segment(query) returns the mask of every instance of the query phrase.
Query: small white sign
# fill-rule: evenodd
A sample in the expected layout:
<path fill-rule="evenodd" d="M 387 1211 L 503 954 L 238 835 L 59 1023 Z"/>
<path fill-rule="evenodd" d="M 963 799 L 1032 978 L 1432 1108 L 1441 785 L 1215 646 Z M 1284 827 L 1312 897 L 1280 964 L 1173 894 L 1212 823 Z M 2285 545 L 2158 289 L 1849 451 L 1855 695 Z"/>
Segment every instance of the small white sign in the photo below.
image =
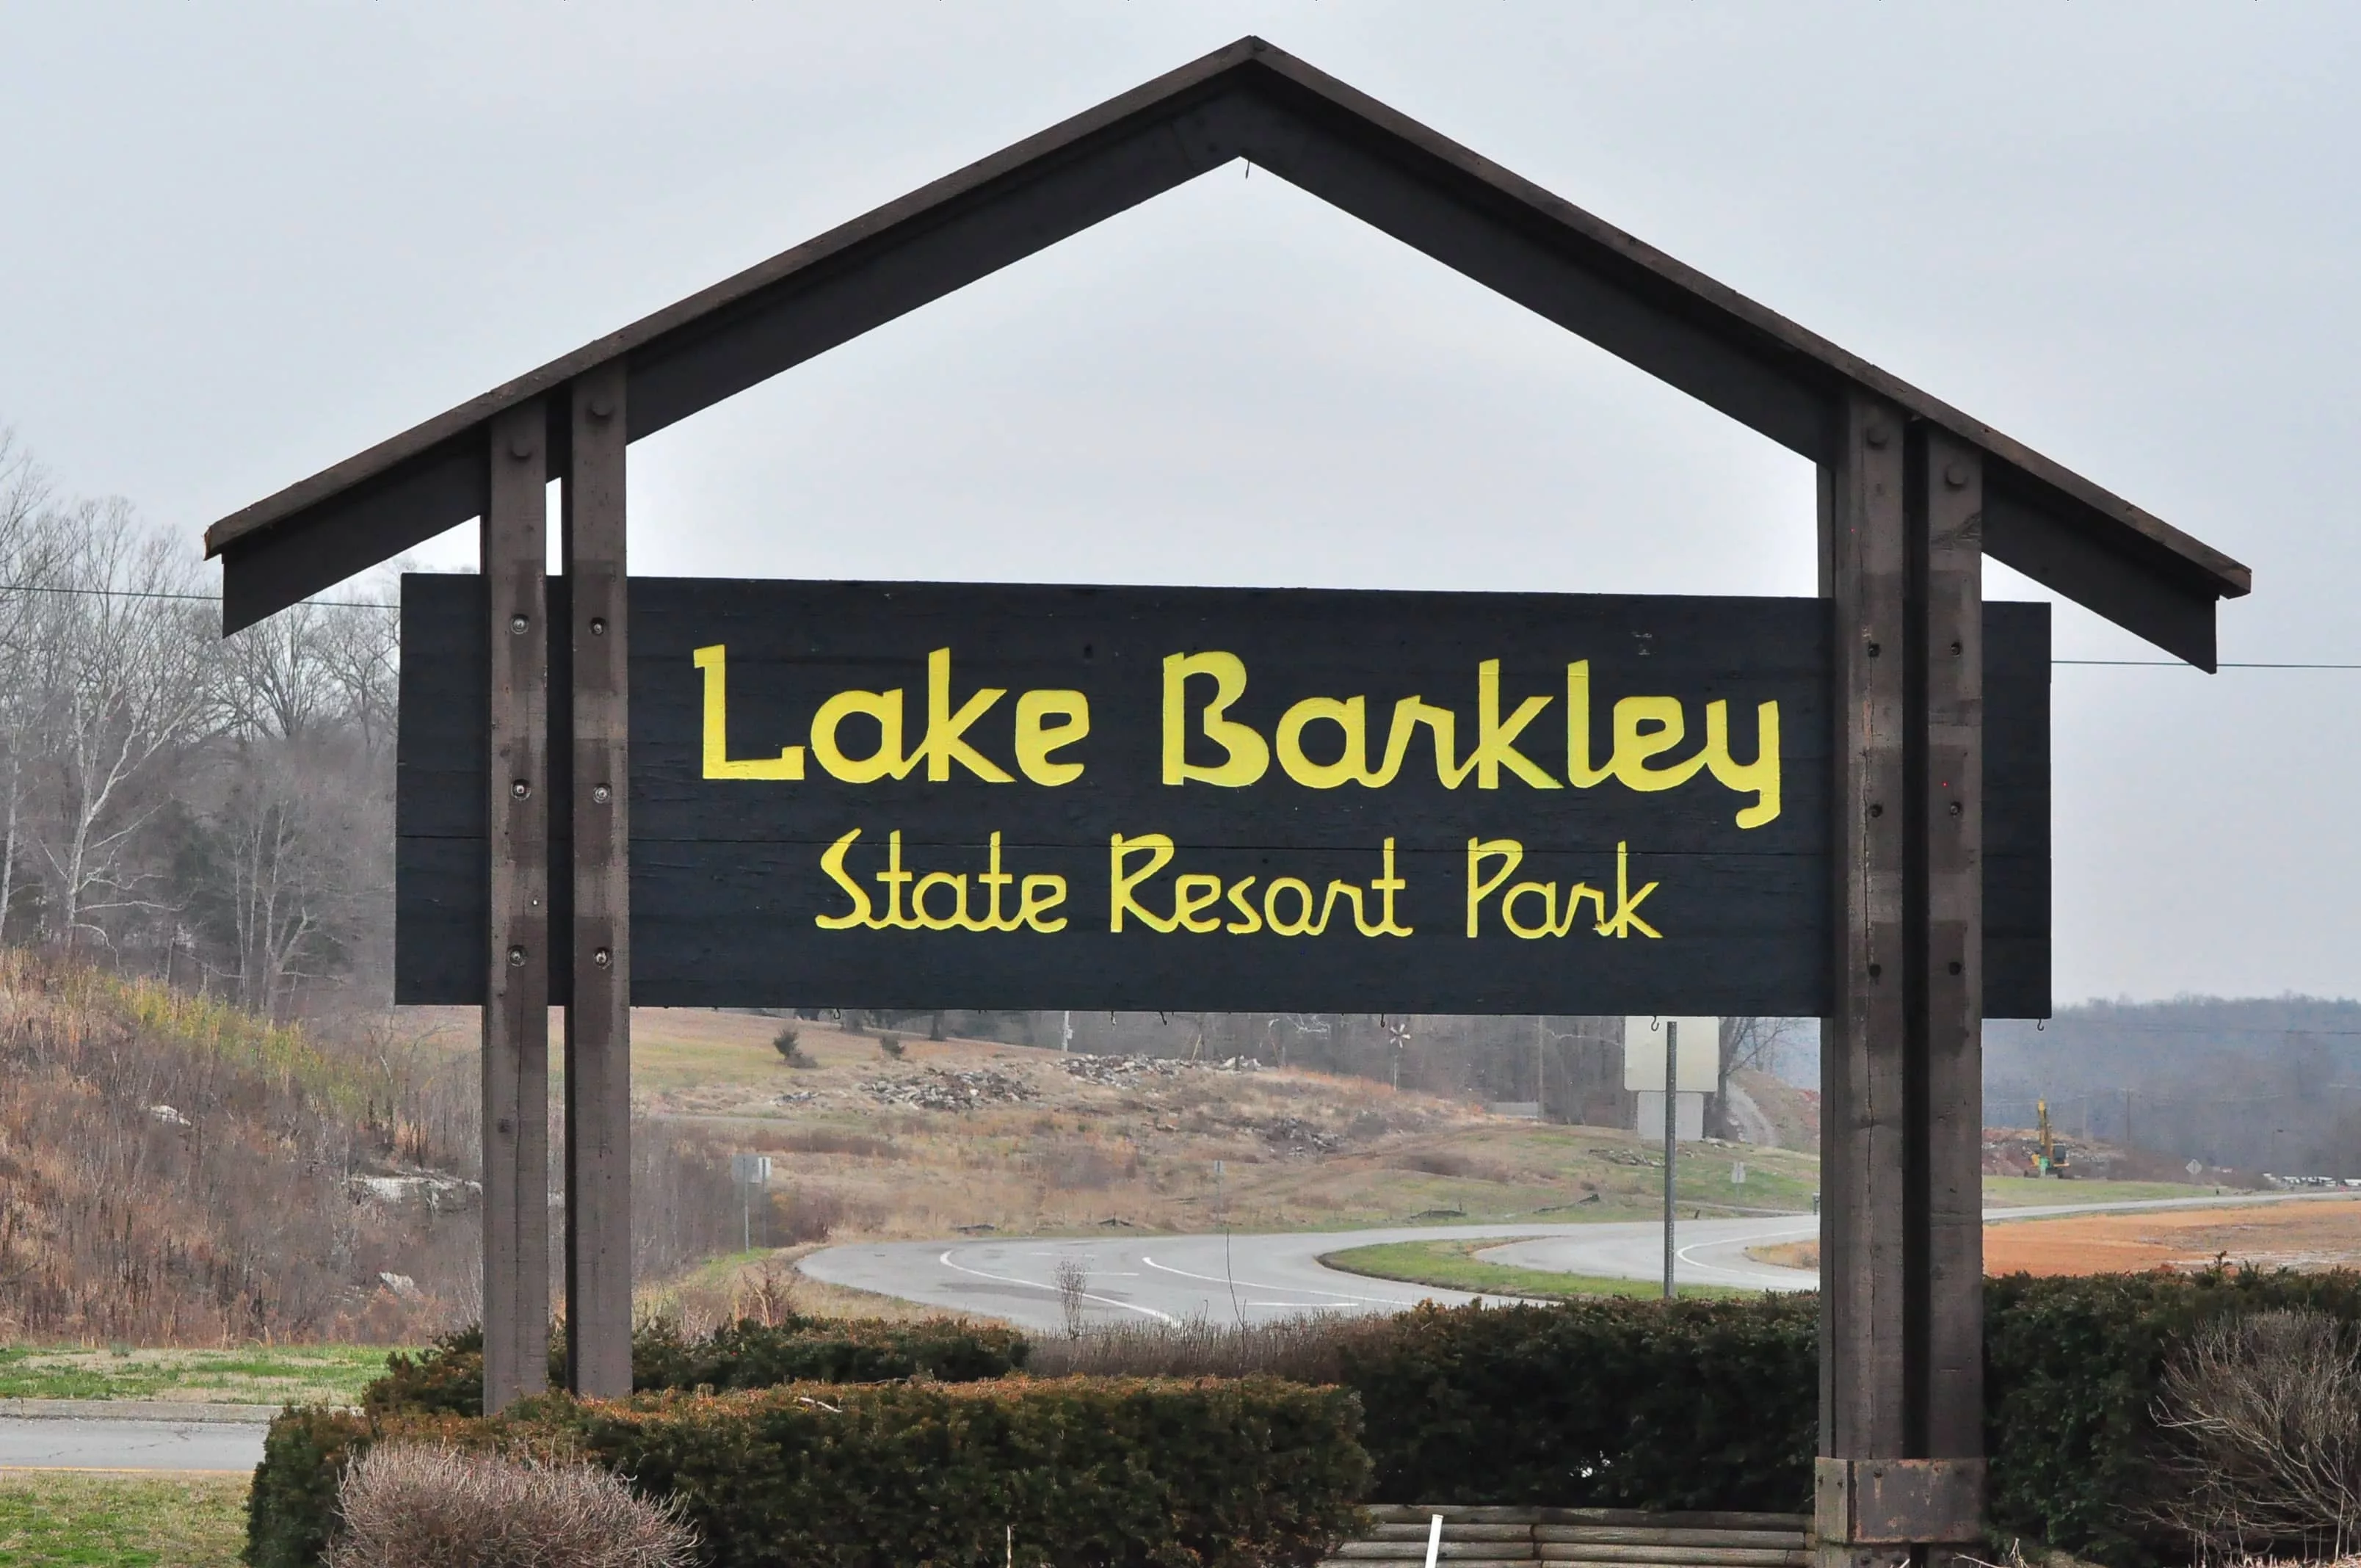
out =
<path fill-rule="evenodd" d="M 1664 1083 L 1666 1025 L 1677 1025 L 1678 1051 L 1676 1091 L 1712 1093 L 1719 1089 L 1719 1018 L 1715 1016 L 1663 1016 L 1631 1015 L 1626 1017 L 1624 1088 L 1636 1091 L 1662 1091 Z"/>
<path fill-rule="evenodd" d="M 771 1176 L 772 1158 L 766 1155 L 738 1154 L 732 1156 L 732 1176 L 738 1182 L 748 1184 L 758 1184 L 767 1182 Z"/>

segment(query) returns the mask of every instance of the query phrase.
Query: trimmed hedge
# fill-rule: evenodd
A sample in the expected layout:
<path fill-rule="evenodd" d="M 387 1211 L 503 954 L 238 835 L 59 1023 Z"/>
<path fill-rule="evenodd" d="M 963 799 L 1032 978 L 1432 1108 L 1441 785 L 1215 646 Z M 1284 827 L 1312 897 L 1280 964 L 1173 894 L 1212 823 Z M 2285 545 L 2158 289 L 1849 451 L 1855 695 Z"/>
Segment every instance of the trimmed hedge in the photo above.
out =
<path fill-rule="evenodd" d="M 1817 1417 L 1817 1298 L 1768 1298 L 1664 1302 L 1605 1297 L 1546 1305 L 1420 1307 L 1396 1320 L 1392 1334 L 1348 1339 L 1342 1349 L 1342 1381 L 1360 1396 L 1378 1497 L 1485 1504 L 1808 1512 Z"/>
<path fill-rule="evenodd" d="M 883 1320 L 832 1320 L 794 1315 L 775 1326 L 742 1320 L 702 1340 L 684 1340 L 667 1323 L 644 1324 L 634 1332 L 631 1355 L 634 1391 L 756 1388 L 791 1382 L 869 1383 L 923 1376 L 948 1383 L 997 1378 L 1022 1367 L 1028 1347 L 1022 1334 L 1011 1328 L 937 1318 L 910 1323 Z M 477 1415 L 482 1410 L 482 1339 L 480 1328 L 470 1327 L 445 1336 L 415 1357 L 398 1352 L 389 1357 L 389 1371 L 364 1390 L 364 1408 L 381 1415 L 407 1412 Z M 562 1331 L 553 1336 L 549 1371 L 553 1387 L 564 1383 L 566 1347 Z"/>
<path fill-rule="evenodd" d="M 403 1438 L 558 1448 L 616 1469 L 649 1490 L 680 1497 L 719 1568 L 913 1568 L 1002 1563 L 1013 1527 L 1018 1562 L 1102 1568 L 1308 1568 L 1358 1525 L 1370 1467 L 1356 1440 L 1360 1410 L 1350 1393 L 1258 1377 L 1235 1380 L 1073 1379 L 962 1384 L 799 1385 L 723 1396 L 662 1394 L 608 1403 L 545 1396 L 490 1420 L 288 1410 L 273 1423 L 253 1486 L 247 1561 L 257 1568 L 313 1568 L 333 1529 L 335 1480 L 346 1460 L 375 1442 Z"/>
<path fill-rule="evenodd" d="M 1379 1497 L 1530 1505 L 1809 1511 L 1817 1431 L 1817 1297 L 1797 1294 L 1777 1299 L 1673 1302 L 1607 1298 L 1545 1306 L 1420 1309 L 1396 1321 L 1395 1332 L 1345 1341 L 1342 1380 L 1361 1396 Z M 2039 1279 L 2021 1275 L 1986 1281 L 1985 1321 L 1989 1523 L 1998 1537 L 2026 1537 L 2113 1568 L 2149 1568 L 2186 1560 L 2188 1548 L 2146 1517 L 2165 1486 L 2152 1409 L 2170 1351 L 2198 1325 L 2221 1313 L 2309 1308 L 2361 1327 L 2361 1274 L 2215 1269 L 2193 1275 L 2163 1273 Z"/>
<path fill-rule="evenodd" d="M 1586 1299 L 1559 1304 L 1417 1309 L 1373 1333 L 1366 1326 L 1337 1335 L 1303 1373 L 1335 1379 L 1359 1398 L 1374 1497 L 1643 1508 L 1808 1511 L 1817 1424 L 1817 1299 L 1809 1295 L 1739 1300 Z M 2217 1314 L 2306 1307 L 2361 1327 L 2361 1275 L 2218 1270 L 2037 1280 L 2022 1275 L 1986 1282 L 1987 1452 L 1991 1457 L 1990 1521 L 1997 1535 L 2027 1537 L 2114 1568 L 2150 1568 L 2187 1554 L 2144 1515 L 2163 1486 L 2151 1407 L 2171 1347 Z M 861 1378 L 906 1376 L 923 1364 L 934 1376 L 991 1377 L 1000 1364 L 1021 1365 L 1026 1346 L 1015 1333 L 952 1324 L 828 1324 L 804 1320 L 777 1331 L 745 1323 L 697 1346 L 648 1335 L 635 1348 L 635 1376 L 644 1384 L 726 1387 L 775 1375 Z M 446 1350 L 399 1365 L 369 1396 L 373 1410 L 471 1409 L 480 1385 L 480 1359 L 456 1340 Z"/>
<path fill-rule="evenodd" d="M 2167 1357 L 2191 1331 L 2218 1315 L 2301 1308 L 2323 1312 L 2349 1325 L 2361 1325 L 2361 1274 L 2347 1270 L 2314 1274 L 2218 1268 L 2193 1275 L 2158 1273 L 2047 1279 L 2017 1275 L 1986 1282 L 1987 1452 L 1991 1456 L 1990 1519 L 1998 1533 L 2026 1535 L 2114 1568 L 2145 1568 L 2188 1560 L 2189 1548 L 2142 1517 L 2167 1484 L 2157 1466 L 2162 1439 L 2150 1415 Z"/>

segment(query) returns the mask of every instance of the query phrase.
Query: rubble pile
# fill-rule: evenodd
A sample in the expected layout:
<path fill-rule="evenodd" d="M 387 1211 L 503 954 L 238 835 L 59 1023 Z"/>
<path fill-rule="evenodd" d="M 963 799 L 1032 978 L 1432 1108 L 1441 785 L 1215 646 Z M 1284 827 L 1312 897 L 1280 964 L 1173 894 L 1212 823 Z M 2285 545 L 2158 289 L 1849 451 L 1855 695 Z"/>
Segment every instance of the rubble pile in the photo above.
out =
<path fill-rule="evenodd" d="M 1341 1139 L 1298 1117 L 1287 1116 L 1264 1124 L 1259 1130 L 1265 1140 L 1288 1152 L 1334 1153 L 1343 1146 Z"/>
<path fill-rule="evenodd" d="M 1191 1072 L 1249 1073 L 1261 1070 L 1261 1063 L 1254 1058 L 1235 1057 L 1215 1060 L 1125 1055 L 1096 1056 L 1088 1054 L 1066 1056 L 1062 1061 L 1069 1075 L 1100 1086 L 1125 1087 L 1146 1078 L 1174 1079 Z"/>
<path fill-rule="evenodd" d="M 920 1078 L 876 1078 L 861 1085 L 864 1091 L 883 1103 L 917 1109 L 960 1111 L 988 1104 L 1023 1102 L 1036 1098 L 1035 1091 L 1019 1077 L 990 1069 L 962 1069 L 931 1068 Z"/>

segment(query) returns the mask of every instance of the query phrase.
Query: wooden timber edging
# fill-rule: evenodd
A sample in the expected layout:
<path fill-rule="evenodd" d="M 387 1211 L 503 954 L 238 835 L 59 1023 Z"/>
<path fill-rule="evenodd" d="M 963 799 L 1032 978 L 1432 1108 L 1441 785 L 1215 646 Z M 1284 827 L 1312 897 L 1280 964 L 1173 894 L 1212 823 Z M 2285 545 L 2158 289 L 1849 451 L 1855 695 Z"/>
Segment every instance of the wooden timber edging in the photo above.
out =
<path fill-rule="evenodd" d="M 1432 1520 L 1439 1513 L 1444 1520 L 1438 1562 L 1460 1564 L 1573 1563 L 1672 1568 L 1810 1568 L 1806 1515 L 1733 1512 L 1655 1513 L 1632 1510 L 1518 1507 L 1378 1504 L 1369 1507 L 1370 1533 L 1340 1545 L 1321 1568 L 1361 1568 L 1425 1560 Z"/>

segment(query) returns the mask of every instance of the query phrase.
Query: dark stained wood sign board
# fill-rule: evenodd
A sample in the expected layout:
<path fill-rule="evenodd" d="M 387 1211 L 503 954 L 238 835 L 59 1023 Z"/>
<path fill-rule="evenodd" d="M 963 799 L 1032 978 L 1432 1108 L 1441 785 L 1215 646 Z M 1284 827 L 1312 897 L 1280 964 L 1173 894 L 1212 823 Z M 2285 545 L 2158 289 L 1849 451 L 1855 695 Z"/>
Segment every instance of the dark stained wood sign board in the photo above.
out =
<path fill-rule="evenodd" d="M 1824 1014 L 1832 1011 L 1830 609 L 1826 599 L 638 579 L 631 583 L 631 989 L 639 1004 Z M 400 744 L 397 990 L 402 1002 L 472 1003 L 485 993 L 487 615 L 479 578 L 405 577 Z M 1985 618 L 1985 1013 L 2046 1016 L 2048 996 L 2048 607 L 1993 603 Z M 565 580 L 551 580 L 551 624 L 564 625 Z M 562 766 L 550 816 L 568 821 Z"/>

